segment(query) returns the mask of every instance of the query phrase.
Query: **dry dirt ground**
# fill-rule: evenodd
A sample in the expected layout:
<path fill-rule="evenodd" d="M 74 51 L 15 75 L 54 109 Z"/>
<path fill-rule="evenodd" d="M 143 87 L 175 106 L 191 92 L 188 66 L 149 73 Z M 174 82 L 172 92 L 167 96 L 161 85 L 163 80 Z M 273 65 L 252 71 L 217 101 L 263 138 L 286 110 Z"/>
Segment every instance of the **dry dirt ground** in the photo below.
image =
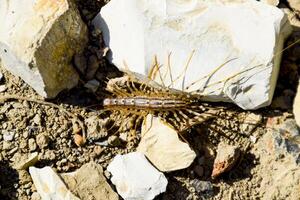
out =
<path fill-rule="evenodd" d="M 285 51 L 283 57 L 280 74 L 275 93 L 274 100 L 271 106 L 252 112 L 242 110 L 233 105 L 227 104 L 221 104 L 229 108 L 221 115 L 212 121 L 194 128 L 190 131 L 187 138 L 198 156 L 189 168 L 182 170 L 165 174 L 169 182 L 166 193 L 160 195 L 155 199 L 296 199 L 300 199 L 300 173 L 299 166 L 300 160 L 298 147 L 299 139 L 299 131 L 294 122 L 292 112 L 292 103 L 299 78 L 300 65 L 300 45 L 298 44 Z M 0 103 L 0 167 L 0 199 L 40 199 L 38 195 L 27 170 L 16 170 L 15 166 L 30 153 L 39 152 L 39 160 L 35 166 L 39 167 L 50 166 L 59 173 L 73 171 L 92 160 L 102 165 L 109 183 L 110 174 L 105 169 L 116 154 L 124 154 L 135 150 L 135 147 L 130 148 L 117 137 L 111 137 L 107 129 L 113 120 L 107 116 L 99 115 L 101 99 L 108 94 L 101 87 L 105 86 L 104 79 L 123 75 L 101 58 L 97 60 L 98 71 L 94 77 L 100 81 L 100 89 L 94 94 L 82 86 L 87 80 L 87 74 L 94 65 L 90 64 L 87 69 L 82 75 L 82 83 L 70 91 L 63 92 L 51 102 L 62 107 L 58 108 L 26 100 L 11 100 Z M 239 146 L 243 153 L 237 165 L 230 171 L 215 180 L 210 178 L 217 145 L 220 141 Z M 0 85 L 4 84 L 7 89 L 1 95 L 12 94 L 33 99 L 41 99 L 26 83 L 0 67 L 0 71 L 4 76 L 0 81 Z M 64 112 L 64 109 L 80 116 L 80 120 L 86 122 L 92 129 L 96 123 L 99 130 L 95 135 L 89 134 L 87 144 L 78 148 L 73 139 L 72 118 Z M 90 44 L 79 57 L 86 60 L 103 50 L 104 46 L 99 32 L 90 27 Z M 105 3 L 91 0 L 77 2 L 83 18 L 88 25 L 93 17 Z M 300 31 L 296 29 L 288 40 L 286 46 L 300 38 Z M 247 122 L 247 116 L 261 119 Z M 78 59 L 76 65 L 80 67 Z"/>

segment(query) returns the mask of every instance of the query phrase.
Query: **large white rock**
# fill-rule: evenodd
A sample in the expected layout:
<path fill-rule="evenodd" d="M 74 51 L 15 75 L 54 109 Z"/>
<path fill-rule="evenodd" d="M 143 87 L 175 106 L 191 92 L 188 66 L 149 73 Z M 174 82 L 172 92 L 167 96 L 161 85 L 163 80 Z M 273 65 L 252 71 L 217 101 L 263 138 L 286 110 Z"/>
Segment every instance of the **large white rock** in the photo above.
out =
<path fill-rule="evenodd" d="M 144 0 L 111 0 L 101 11 L 92 22 L 103 31 L 104 41 L 110 48 L 112 53 L 108 54 L 110 61 L 122 69 L 126 63 L 130 70 L 143 74 L 148 74 L 154 62 L 156 55 L 158 62 L 163 65 L 160 69 L 161 75 L 157 74 L 155 80 L 160 82 L 161 76 L 166 85 L 170 85 L 173 79 L 173 87 L 179 89 L 185 88 L 186 91 L 200 90 L 200 93 L 206 96 L 205 100 L 218 101 L 226 101 L 233 102 L 245 109 L 256 109 L 270 104 L 271 102 L 279 69 L 282 48 L 284 39 L 291 29 L 283 12 L 276 7 L 252 0 L 227 1 L 219 0 L 214 1 L 198 0 L 183 1 L 179 0 L 154 0 L 150 1 Z M 172 78 L 168 69 L 168 63 L 170 63 Z M 193 82 L 197 82 L 187 89 Z M 188 62 L 188 68 L 184 69 Z M 223 66 L 217 70 L 218 66 Z"/>
<path fill-rule="evenodd" d="M 135 200 L 139 199 L 148 200 L 154 199 L 155 196 L 165 191 L 167 184 L 167 180 L 164 175 L 156 169 L 150 164 L 142 153 L 138 152 L 136 152 L 123 155 L 117 155 L 109 165 L 107 169 L 112 175 L 111 182 L 116 186 L 117 192 L 121 195 L 123 199 L 128 200 Z"/>
<path fill-rule="evenodd" d="M 14 74 L 20 77 L 37 91 L 41 96 L 49 98 L 55 97 L 61 90 L 70 88 L 76 85 L 78 80 L 78 76 L 71 64 L 72 56 L 84 46 L 88 39 L 86 26 L 81 19 L 78 11 L 75 6 L 68 0 L 58 0 L 54 1 L 40 0 L 0 0 L 0 58 L 2 65 Z"/>
<path fill-rule="evenodd" d="M 167 172 L 187 168 L 193 162 L 197 154 L 190 148 L 188 144 L 180 141 L 178 134 L 180 134 L 168 125 L 163 122 L 160 118 L 154 117 L 152 115 L 148 115 L 142 127 L 142 138 L 140 143 L 137 149 L 137 151 L 144 153 L 147 158 L 151 161 L 151 163 L 161 171 Z"/>
<path fill-rule="evenodd" d="M 42 199 L 43 200 L 57 200 L 61 199 L 68 200 L 79 200 L 79 198 L 78 198 L 71 193 L 67 188 L 63 182 L 59 177 L 52 169 L 51 167 L 47 167 L 41 168 L 30 167 L 29 170 L 31 177 L 36 188 Z"/>

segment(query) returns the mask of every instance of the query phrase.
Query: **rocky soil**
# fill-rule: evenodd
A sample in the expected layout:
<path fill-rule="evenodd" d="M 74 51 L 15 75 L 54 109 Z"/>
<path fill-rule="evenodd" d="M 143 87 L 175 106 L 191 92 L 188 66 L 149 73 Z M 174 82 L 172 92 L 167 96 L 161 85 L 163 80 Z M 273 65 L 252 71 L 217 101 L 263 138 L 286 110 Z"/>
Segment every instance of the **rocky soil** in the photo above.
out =
<path fill-rule="evenodd" d="M 107 78 L 122 76 L 122 73 L 108 63 L 103 57 L 106 51 L 100 32 L 89 25 L 91 21 L 105 3 L 104 1 L 88 0 L 76 0 L 83 19 L 89 27 L 90 41 L 88 46 L 83 53 L 74 57 L 74 64 L 81 75 L 81 83 L 75 88 L 70 91 L 62 92 L 56 99 L 49 101 L 60 107 L 30 101 L 30 99 L 43 100 L 30 87 L 19 78 L 0 68 L 0 96 L 10 94 L 29 98 L 24 100 L 11 100 L 0 102 L 0 199 L 40 199 L 27 169 L 19 169 L 20 163 L 33 153 L 38 153 L 38 161 L 34 166 L 39 167 L 50 166 L 59 173 L 74 171 L 90 161 L 94 161 L 102 166 L 106 177 L 109 183 L 110 174 L 106 169 L 114 156 L 134 151 L 136 147 L 136 140 L 133 145 L 124 140 L 124 135 L 130 136 L 129 130 L 123 130 L 123 136 L 116 136 L 110 135 L 108 130 L 112 123 L 117 123 L 107 115 L 101 114 L 101 99 L 110 94 L 103 90 Z M 300 171 L 299 142 L 300 132 L 293 119 L 292 108 L 293 99 L 295 95 L 300 71 L 300 44 L 296 44 L 284 51 L 279 78 L 272 105 L 268 107 L 254 111 L 244 111 L 233 105 L 216 103 L 227 107 L 223 115 L 212 121 L 193 128 L 187 136 L 188 140 L 196 153 L 197 157 L 192 165 L 186 169 L 165 174 L 168 180 L 167 191 L 155 198 L 158 199 L 300 199 Z M 242 152 L 237 164 L 228 172 L 215 179 L 210 178 L 219 142 L 239 146 Z M 71 116 L 64 111 L 74 113 L 87 125 L 87 143 L 79 148 L 74 141 L 74 126 Z M 294 31 L 287 41 L 286 47 L 300 38 L 300 28 L 295 27 Z M 288 4 L 284 5 L 287 9 L 291 9 Z M 299 20 L 299 15 L 292 20 Z"/>

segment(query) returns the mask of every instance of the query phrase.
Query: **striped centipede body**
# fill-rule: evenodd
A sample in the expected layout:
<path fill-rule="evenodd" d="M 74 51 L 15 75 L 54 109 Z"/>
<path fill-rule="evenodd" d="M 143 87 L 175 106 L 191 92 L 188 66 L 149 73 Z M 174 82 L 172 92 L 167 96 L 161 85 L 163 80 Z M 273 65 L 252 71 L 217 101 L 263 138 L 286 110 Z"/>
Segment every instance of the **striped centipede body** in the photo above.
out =
<path fill-rule="evenodd" d="M 128 75 L 121 78 L 113 79 L 108 82 L 107 89 L 110 92 L 115 96 L 111 98 L 107 98 L 103 100 L 103 105 L 105 109 L 110 110 L 117 111 L 119 116 L 123 118 L 130 117 L 136 117 L 135 123 L 137 124 L 141 123 L 148 114 L 151 114 L 159 117 L 169 124 L 179 132 L 183 132 L 194 125 L 202 122 L 214 116 L 217 112 L 217 110 L 200 101 L 201 96 L 161 86 L 151 81 L 140 80 L 132 75 Z"/>

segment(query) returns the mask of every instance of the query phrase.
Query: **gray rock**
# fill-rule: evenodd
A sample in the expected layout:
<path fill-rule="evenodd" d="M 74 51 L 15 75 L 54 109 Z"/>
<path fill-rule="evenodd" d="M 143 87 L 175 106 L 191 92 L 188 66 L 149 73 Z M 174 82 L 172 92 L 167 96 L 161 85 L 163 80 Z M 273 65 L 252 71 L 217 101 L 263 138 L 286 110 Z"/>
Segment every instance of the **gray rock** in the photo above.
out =
<path fill-rule="evenodd" d="M 3 75 L 0 71 L 0 81 L 2 81 Z"/>
<path fill-rule="evenodd" d="M 88 65 L 86 75 L 87 80 L 90 80 L 94 78 L 97 71 L 99 67 L 99 61 L 97 57 L 98 56 L 92 55 L 91 55 L 88 60 Z"/>
<path fill-rule="evenodd" d="M 207 181 L 202 181 L 197 179 L 193 179 L 191 183 L 192 185 L 195 189 L 197 193 L 204 193 L 209 195 L 213 194 L 213 186 L 211 182 Z"/>
<path fill-rule="evenodd" d="M 71 65 L 71 61 L 74 54 L 82 50 L 88 40 L 86 26 L 81 19 L 80 15 L 76 7 L 70 0 L 62 1 L 37 1 L 0 0 L 0 22 L 1 26 L 0 33 L 0 56 L 3 66 L 15 75 L 19 76 L 32 87 L 42 96 L 48 98 L 54 98 L 61 90 L 71 88 L 78 83 L 78 75 Z"/>
<path fill-rule="evenodd" d="M 299 165 L 300 165 L 300 133 L 295 120 L 293 119 L 288 119 L 282 124 L 280 128 L 273 131 L 272 134 L 274 141 L 274 145 L 276 150 L 275 152 L 278 158 L 282 157 L 283 156 L 292 156 L 295 163 Z"/>
<path fill-rule="evenodd" d="M 89 81 L 83 86 L 85 87 L 92 91 L 92 92 L 96 92 L 98 88 L 100 85 L 99 81 L 98 81 L 95 79 Z"/>

